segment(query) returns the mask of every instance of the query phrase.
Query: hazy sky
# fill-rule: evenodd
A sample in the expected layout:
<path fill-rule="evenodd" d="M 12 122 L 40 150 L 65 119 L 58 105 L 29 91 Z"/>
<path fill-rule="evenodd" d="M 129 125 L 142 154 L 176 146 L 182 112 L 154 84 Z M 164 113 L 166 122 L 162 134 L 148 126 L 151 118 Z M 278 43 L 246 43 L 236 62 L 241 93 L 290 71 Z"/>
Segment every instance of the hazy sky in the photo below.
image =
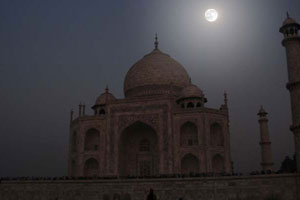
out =
<path fill-rule="evenodd" d="M 123 98 L 123 83 L 126 72 L 138 60 L 153 49 L 154 33 L 158 33 L 160 49 L 170 55 L 184 66 L 192 78 L 192 82 L 203 90 L 208 100 L 207 107 L 219 108 L 223 101 L 223 91 L 227 90 L 229 100 L 232 156 L 236 171 L 245 172 L 260 169 L 259 127 L 257 113 L 262 103 L 269 114 L 269 126 L 274 160 L 277 170 L 286 155 L 292 155 L 294 151 L 293 134 L 288 130 L 291 123 L 289 94 L 285 87 L 287 80 L 287 69 L 284 49 L 281 45 L 282 36 L 279 29 L 289 10 L 290 15 L 300 21 L 300 0 L 106 0 L 80 0 L 0 0 L 0 167 L 0 176 L 59 176 L 67 174 L 67 154 L 69 131 L 69 110 L 74 107 L 77 116 L 79 102 L 85 102 L 88 108 L 92 106 L 107 84 L 114 95 L 119 98 Z M 219 21 L 209 24 L 204 18 L 204 11 L 209 8 L 216 8 L 219 12 Z"/>

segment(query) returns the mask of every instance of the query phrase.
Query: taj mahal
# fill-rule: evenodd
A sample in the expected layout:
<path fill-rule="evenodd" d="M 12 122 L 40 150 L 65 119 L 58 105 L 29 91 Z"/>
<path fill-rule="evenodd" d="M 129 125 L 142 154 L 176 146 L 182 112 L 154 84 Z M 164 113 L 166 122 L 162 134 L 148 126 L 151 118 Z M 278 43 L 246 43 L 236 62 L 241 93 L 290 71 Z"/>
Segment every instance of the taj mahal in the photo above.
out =
<path fill-rule="evenodd" d="M 91 107 L 93 115 L 86 115 L 86 105 L 79 104 L 78 114 L 71 111 L 70 116 L 70 124 L 68 156 L 68 176 L 59 178 L 20 179 L 0 180 L 0 199 L 7 200 L 28 199 L 65 200 L 137 200 L 146 199 L 149 189 L 153 189 L 158 200 L 174 200 L 178 199 L 197 200 L 242 200 L 269 200 L 300 200 L 300 60 L 300 38 L 299 34 L 300 26 L 295 19 L 287 16 L 279 30 L 283 35 L 282 45 L 286 48 L 288 76 L 288 82 L 286 86 L 290 93 L 292 117 L 291 130 L 294 136 L 297 167 L 297 173 L 275 173 L 272 158 L 271 144 L 268 129 L 268 113 L 262 106 L 257 112 L 260 129 L 261 167 L 263 174 L 247 175 L 240 175 L 234 174 L 230 146 L 230 125 L 229 116 L 230 112 L 226 92 L 222 104 L 217 108 L 210 108 L 206 106 L 207 99 L 201 87 L 194 85 L 188 73 L 182 65 L 160 49 L 157 35 L 154 42 L 154 49 L 130 67 L 124 79 L 124 98 L 118 99 L 106 88 Z"/>
<path fill-rule="evenodd" d="M 179 173 L 186 174 L 192 173 L 211 172 L 219 173 L 224 172 L 231 173 L 230 136 L 228 125 L 228 110 L 226 102 L 217 109 L 205 108 L 206 99 L 201 89 L 192 84 L 190 77 L 182 65 L 158 49 L 158 42 L 156 37 L 154 50 L 145 56 L 131 67 L 127 73 L 124 83 L 125 99 L 117 99 L 107 90 L 99 96 L 92 108 L 94 112 L 93 116 L 84 115 L 84 107 L 80 106 L 79 117 L 71 121 L 71 138 L 69 160 L 69 176 L 105 176 L 109 175 L 122 176 L 148 176 Z"/>

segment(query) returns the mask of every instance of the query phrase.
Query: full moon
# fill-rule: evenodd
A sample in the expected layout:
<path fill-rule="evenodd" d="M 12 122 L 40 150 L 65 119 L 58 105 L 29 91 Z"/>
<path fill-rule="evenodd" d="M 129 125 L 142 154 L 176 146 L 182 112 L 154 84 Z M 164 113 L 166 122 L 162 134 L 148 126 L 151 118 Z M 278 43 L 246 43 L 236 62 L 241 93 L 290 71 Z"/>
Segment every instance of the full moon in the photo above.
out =
<path fill-rule="evenodd" d="M 208 9 L 205 13 L 205 17 L 207 21 L 212 22 L 216 21 L 218 17 L 218 12 L 214 9 Z"/>

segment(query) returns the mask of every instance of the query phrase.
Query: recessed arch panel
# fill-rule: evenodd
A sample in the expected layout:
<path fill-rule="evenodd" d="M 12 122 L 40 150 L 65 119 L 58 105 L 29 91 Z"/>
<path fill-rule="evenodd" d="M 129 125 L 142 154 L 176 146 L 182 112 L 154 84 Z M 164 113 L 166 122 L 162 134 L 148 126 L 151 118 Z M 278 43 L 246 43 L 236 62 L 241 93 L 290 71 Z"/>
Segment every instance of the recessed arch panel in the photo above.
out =
<path fill-rule="evenodd" d="M 188 154 L 184 156 L 181 161 L 181 173 L 184 174 L 194 174 L 199 172 L 199 160 L 195 155 L 191 154 Z"/>
<path fill-rule="evenodd" d="M 84 176 L 90 177 L 93 176 L 98 176 L 99 174 L 99 164 L 97 160 L 93 158 L 89 158 L 91 159 L 86 160 L 84 167 Z"/>
<path fill-rule="evenodd" d="M 119 174 L 122 176 L 147 176 L 154 175 L 158 174 L 158 138 L 156 133 L 154 129 L 150 126 L 142 122 L 137 121 L 123 130 L 120 137 L 119 144 Z"/>
<path fill-rule="evenodd" d="M 224 137 L 222 127 L 219 123 L 215 123 L 210 126 L 210 141 L 212 146 L 224 146 Z"/>
<path fill-rule="evenodd" d="M 198 145 L 198 131 L 197 127 L 194 123 L 190 122 L 187 122 L 183 124 L 180 129 L 180 145 L 183 146 L 193 146 Z"/>
<path fill-rule="evenodd" d="M 90 129 L 86 132 L 85 139 L 84 147 L 85 151 L 97 151 L 99 148 L 100 133 L 99 132 L 97 129 L 91 128 L 93 129 Z"/>
<path fill-rule="evenodd" d="M 224 168 L 224 161 L 223 157 L 219 154 L 216 154 L 212 159 L 212 164 L 213 172 L 216 173 L 221 173 L 225 171 Z"/>

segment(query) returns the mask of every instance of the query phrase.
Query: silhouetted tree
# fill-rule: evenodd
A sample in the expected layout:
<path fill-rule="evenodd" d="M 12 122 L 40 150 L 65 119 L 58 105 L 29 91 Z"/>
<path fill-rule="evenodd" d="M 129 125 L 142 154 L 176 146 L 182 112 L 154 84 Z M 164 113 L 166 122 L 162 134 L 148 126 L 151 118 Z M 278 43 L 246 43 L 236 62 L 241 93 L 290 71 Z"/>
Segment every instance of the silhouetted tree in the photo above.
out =
<path fill-rule="evenodd" d="M 293 159 L 293 160 L 288 156 L 286 156 L 284 160 L 281 164 L 281 166 L 280 171 L 286 173 L 292 173 L 296 171 L 296 158 L 294 154 Z"/>

